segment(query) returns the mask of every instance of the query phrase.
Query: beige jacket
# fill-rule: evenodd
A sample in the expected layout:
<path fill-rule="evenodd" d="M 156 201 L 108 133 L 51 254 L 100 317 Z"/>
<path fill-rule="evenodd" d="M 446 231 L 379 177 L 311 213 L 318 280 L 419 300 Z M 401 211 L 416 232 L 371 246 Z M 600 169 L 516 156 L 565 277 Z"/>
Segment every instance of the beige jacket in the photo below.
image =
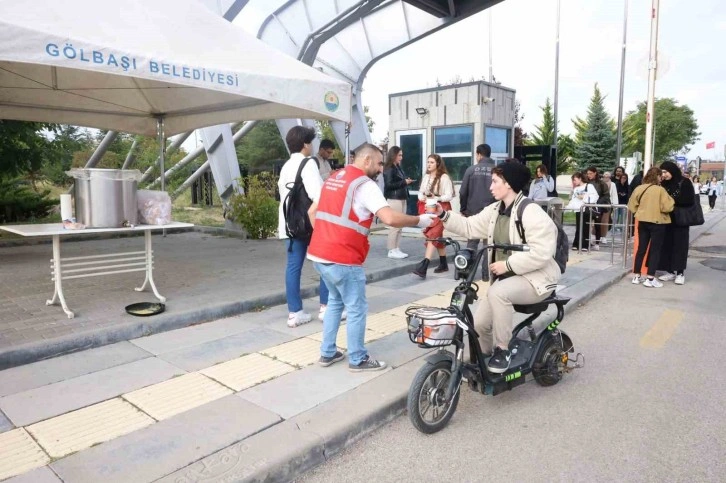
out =
<path fill-rule="evenodd" d="M 524 209 L 522 216 L 522 223 L 530 252 L 512 252 L 508 259 L 509 266 L 516 275 L 520 275 L 529 281 L 539 296 L 555 289 L 561 276 L 560 269 L 553 257 L 555 255 L 557 239 L 557 229 L 554 223 L 539 205 L 532 203 Z M 469 239 L 485 239 L 489 245 L 493 243 L 494 230 L 499 213 L 500 202 L 495 202 L 476 215 L 467 218 L 456 213 L 448 212 L 445 221 L 445 229 Z M 516 199 L 513 206 L 509 230 L 509 237 L 512 244 L 521 244 L 522 242 L 515 224 L 518 206 L 524 197 L 521 193 Z M 489 255 L 483 263 L 491 260 L 491 249 Z"/>
<path fill-rule="evenodd" d="M 671 224 L 671 219 L 670 214 L 674 208 L 674 200 L 661 185 L 641 184 L 633 192 L 628 203 L 628 208 L 640 222 L 647 222 L 659 224 Z"/>

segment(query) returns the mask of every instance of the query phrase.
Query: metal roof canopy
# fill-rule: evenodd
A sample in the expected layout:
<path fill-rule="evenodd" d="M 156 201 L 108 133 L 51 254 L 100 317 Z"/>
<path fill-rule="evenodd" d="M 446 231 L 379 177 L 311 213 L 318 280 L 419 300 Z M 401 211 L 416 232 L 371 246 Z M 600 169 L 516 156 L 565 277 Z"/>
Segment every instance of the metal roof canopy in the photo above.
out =
<path fill-rule="evenodd" d="M 274 2 L 268 2 L 270 13 L 260 25 L 258 35 L 260 39 L 288 54 L 334 77 L 348 81 L 352 84 L 354 93 L 350 146 L 356 146 L 372 140 L 366 122 L 361 99 L 362 86 L 367 73 L 376 61 L 418 40 L 498 3 L 503 0 L 317 0 L 313 2 L 305 0 L 287 0 L 274 6 Z M 294 124 L 313 125 L 312 120 L 278 120 L 278 126 L 283 137 Z M 345 136 L 343 122 L 331 122 L 338 144 L 342 146 Z"/>

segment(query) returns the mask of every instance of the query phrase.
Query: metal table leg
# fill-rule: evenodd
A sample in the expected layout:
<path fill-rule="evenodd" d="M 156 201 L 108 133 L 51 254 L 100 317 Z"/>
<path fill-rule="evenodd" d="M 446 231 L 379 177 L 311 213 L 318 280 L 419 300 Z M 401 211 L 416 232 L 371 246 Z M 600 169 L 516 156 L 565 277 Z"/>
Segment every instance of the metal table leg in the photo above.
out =
<path fill-rule="evenodd" d="M 142 291 L 146 289 L 147 285 L 150 285 L 156 297 L 162 302 L 166 302 L 166 298 L 159 293 L 153 279 L 153 256 L 151 232 L 149 230 L 145 230 L 145 243 L 146 265 L 146 274 L 143 286 L 135 288 L 136 291 Z"/>
<path fill-rule="evenodd" d="M 46 305 L 55 305 L 59 301 L 64 312 L 67 314 L 68 318 L 74 318 L 74 314 L 68 307 L 65 300 L 62 287 L 62 272 L 60 252 L 60 240 L 59 235 L 52 235 L 53 259 L 52 261 L 53 265 L 53 279 L 55 287 L 53 298 L 46 301 Z"/>

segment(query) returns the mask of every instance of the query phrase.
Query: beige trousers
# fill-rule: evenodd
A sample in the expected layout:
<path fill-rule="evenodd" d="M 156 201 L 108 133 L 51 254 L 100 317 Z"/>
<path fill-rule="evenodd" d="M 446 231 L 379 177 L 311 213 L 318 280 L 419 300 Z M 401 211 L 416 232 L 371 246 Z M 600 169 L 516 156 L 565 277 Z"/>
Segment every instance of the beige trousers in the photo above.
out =
<path fill-rule="evenodd" d="M 388 236 L 387 243 L 388 250 L 399 248 L 400 244 L 402 228 L 389 227 L 389 232 Z M 406 213 L 406 200 L 387 199 L 389 206 L 395 211 L 402 213 Z"/>
<path fill-rule="evenodd" d="M 484 354 L 492 354 L 495 344 L 502 348 L 507 348 L 512 336 L 514 310 L 512 304 L 532 304 L 546 299 L 552 292 L 549 292 L 541 296 L 537 294 L 536 290 L 524 277 L 515 275 L 506 279 L 497 281 L 490 286 L 485 297 L 481 299 L 474 315 L 475 328 L 480 336 L 480 345 Z"/>

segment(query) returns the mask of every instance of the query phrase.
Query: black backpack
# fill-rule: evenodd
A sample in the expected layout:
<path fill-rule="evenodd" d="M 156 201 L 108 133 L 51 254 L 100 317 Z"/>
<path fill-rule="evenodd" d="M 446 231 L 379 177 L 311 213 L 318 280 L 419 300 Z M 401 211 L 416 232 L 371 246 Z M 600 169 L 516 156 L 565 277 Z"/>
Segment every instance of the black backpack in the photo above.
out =
<path fill-rule="evenodd" d="M 302 178 L 302 172 L 305 166 L 312 157 L 308 157 L 302 160 L 294 182 L 286 184 L 286 188 L 289 190 L 283 202 L 283 213 L 285 221 L 285 226 L 286 234 L 289 238 L 301 240 L 309 242 L 312 236 L 313 228 L 309 218 L 308 211 L 312 202 L 306 191 Z"/>
<path fill-rule="evenodd" d="M 553 257 L 560 269 L 561 273 L 565 273 L 566 268 L 569 257 L 569 248 L 570 246 L 568 238 L 562 227 L 558 222 L 553 220 L 557 229 L 557 236 L 556 251 L 554 257 Z M 522 240 L 523 244 L 527 244 L 523 225 L 521 221 L 524 209 L 534 202 L 528 198 L 524 198 L 517 208 L 517 220 L 514 222 L 519 235 Z"/>

